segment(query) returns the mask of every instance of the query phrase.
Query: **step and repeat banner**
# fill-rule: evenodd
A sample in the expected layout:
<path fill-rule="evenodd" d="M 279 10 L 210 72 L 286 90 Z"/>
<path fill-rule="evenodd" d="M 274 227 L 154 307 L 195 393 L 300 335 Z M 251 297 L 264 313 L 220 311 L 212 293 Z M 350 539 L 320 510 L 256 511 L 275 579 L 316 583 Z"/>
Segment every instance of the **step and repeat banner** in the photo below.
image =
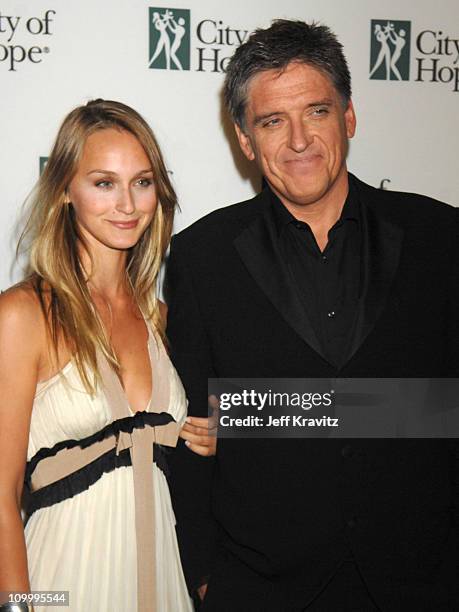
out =
<path fill-rule="evenodd" d="M 455 0 L 436 2 L 424 0 L 385 0 L 384 4 L 375 0 L 323 0 L 320 4 L 299 0 L 235 0 L 221 3 L 210 0 L 149 1 L 141 0 L 33 0 L 1 0 L 0 5 L 0 289 L 20 279 L 20 266 L 14 263 L 14 250 L 20 224 L 21 206 L 39 176 L 62 118 L 74 107 L 96 97 L 119 100 L 134 107 L 149 121 L 158 138 L 179 196 L 181 211 L 176 215 L 176 232 L 214 209 L 245 199 L 259 190 L 260 177 L 239 151 L 232 128 L 221 104 L 221 90 L 226 64 L 238 45 L 245 41 L 254 28 L 268 26 L 274 18 L 293 18 L 324 23 L 331 27 L 342 43 L 351 69 L 358 129 L 350 149 L 349 168 L 362 179 L 381 188 L 422 193 L 459 206 L 458 150 L 459 132 L 459 3 Z"/>

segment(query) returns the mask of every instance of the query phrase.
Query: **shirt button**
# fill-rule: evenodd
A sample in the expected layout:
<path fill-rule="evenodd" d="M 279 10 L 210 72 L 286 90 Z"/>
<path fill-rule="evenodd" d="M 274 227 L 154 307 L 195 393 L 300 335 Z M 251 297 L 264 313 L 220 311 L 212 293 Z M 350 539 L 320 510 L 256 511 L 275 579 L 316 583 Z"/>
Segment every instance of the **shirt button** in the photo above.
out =
<path fill-rule="evenodd" d="M 325 255 L 321 255 L 323 256 L 321 258 L 323 263 L 327 263 L 328 259 L 329 258 Z"/>
<path fill-rule="evenodd" d="M 335 316 L 335 311 L 331 311 L 327 313 L 327 316 L 330 318 L 334 318 Z"/>

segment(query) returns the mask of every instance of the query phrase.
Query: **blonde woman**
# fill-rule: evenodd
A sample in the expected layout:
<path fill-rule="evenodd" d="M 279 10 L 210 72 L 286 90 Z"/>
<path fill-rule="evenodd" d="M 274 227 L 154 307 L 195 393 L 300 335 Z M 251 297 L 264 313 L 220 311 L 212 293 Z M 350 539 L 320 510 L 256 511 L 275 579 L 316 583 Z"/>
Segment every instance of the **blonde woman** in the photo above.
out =
<path fill-rule="evenodd" d="M 175 533 L 175 523 L 166 478 L 166 456 L 181 434 L 191 449 L 205 456 L 215 451 L 208 437 L 202 436 L 205 419 L 193 420 L 183 428 L 187 409 L 184 390 L 164 348 L 165 307 L 156 298 L 155 283 L 171 234 L 176 198 L 152 131 L 138 113 L 121 103 L 97 100 L 72 111 L 64 121 L 31 202 L 31 216 L 24 236 L 30 241 L 30 273 L 25 281 L 2 294 L 0 301 L 0 590 L 4 592 L 1 610 L 33 609 L 14 607 L 8 592 L 69 591 L 69 607 L 53 606 L 50 610 L 99 611 L 189 612 L 192 608 L 182 573 Z M 20 512 L 24 478 L 30 493 L 25 531 Z M 35 610 L 47 610 L 45 595 L 34 597 Z"/>

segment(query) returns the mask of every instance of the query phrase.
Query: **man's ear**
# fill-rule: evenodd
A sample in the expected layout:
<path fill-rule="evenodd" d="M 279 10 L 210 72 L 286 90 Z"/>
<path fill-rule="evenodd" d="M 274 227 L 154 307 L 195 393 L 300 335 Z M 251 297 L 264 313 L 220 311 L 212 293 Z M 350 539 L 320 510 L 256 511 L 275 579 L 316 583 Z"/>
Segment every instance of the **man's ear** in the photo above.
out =
<path fill-rule="evenodd" d="M 356 117 L 353 105 L 352 100 L 349 100 L 347 107 L 344 113 L 345 122 L 346 128 L 346 133 L 348 138 L 352 138 L 354 136 L 356 128 Z"/>
<path fill-rule="evenodd" d="M 248 160 L 252 161 L 255 159 L 255 155 L 250 138 L 242 129 L 238 124 L 234 124 L 235 129 L 240 146 L 244 154 Z"/>

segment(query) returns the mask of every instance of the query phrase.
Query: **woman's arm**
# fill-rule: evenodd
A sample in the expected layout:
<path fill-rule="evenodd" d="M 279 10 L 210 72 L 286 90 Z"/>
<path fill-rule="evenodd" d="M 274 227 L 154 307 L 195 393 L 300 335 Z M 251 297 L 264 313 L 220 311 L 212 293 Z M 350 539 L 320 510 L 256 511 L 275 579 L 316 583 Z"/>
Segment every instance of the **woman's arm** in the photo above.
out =
<path fill-rule="evenodd" d="M 0 296 L 0 560 L 0 591 L 17 591 L 26 592 L 30 589 L 23 525 L 20 508 L 27 452 L 31 413 L 37 382 L 43 336 L 43 317 L 37 300 L 31 291 L 20 288 L 13 288 Z"/>

